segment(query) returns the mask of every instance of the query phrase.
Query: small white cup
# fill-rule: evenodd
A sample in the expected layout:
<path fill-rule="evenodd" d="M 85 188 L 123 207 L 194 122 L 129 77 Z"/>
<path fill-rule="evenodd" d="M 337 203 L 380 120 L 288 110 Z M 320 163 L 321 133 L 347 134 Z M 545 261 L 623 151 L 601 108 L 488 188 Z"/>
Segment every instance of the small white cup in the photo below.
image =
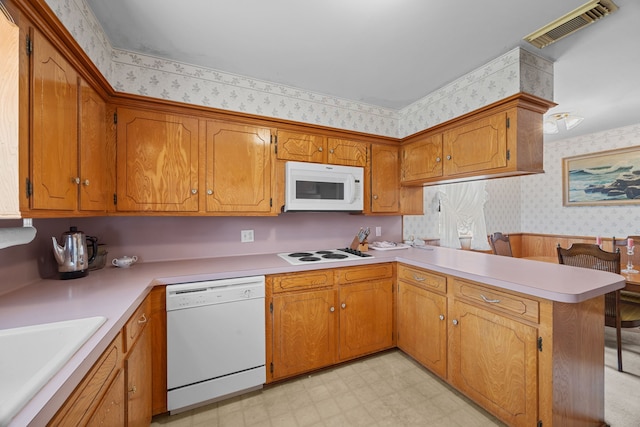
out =
<path fill-rule="evenodd" d="M 137 261 L 137 256 L 130 257 L 126 256 L 124 256 L 120 258 L 114 258 L 112 261 L 112 265 L 113 265 L 120 268 L 127 268 L 129 267 Z"/>

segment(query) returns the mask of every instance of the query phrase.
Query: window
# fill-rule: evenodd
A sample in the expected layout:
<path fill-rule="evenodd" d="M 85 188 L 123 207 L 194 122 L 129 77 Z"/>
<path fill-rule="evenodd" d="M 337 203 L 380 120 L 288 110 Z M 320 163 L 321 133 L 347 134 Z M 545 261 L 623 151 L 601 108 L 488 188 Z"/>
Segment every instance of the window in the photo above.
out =
<path fill-rule="evenodd" d="M 440 204 L 439 226 L 440 230 L 440 246 L 461 248 L 459 237 L 464 236 L 471 236 L 471 249 L 484 250 L 489 250 L 484 212 L 484 204 L 488 198 L 488 194 L 485 189 L 486 181 L 475 181 L 442 185 L 438 192 L 438 196 Z"/>

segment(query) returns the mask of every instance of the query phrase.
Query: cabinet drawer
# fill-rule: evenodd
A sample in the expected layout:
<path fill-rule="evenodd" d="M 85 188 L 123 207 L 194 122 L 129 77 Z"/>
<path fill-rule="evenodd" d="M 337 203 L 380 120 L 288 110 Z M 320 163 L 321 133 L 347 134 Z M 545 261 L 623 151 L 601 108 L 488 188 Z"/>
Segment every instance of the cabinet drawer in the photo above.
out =
<path fill-rule="evenodd" d="M 277 293 L 295 290 L 300 290 L 314 288 L 329 287 L 333 287 L 333 271 L 329 269 L 316 271 L 272 276 L 273 286 L 273 292 Z"/>
<path fill-rule="evenodd" d="M 455 296 L 469 300 L 486 308 L 518 317 L 530 321 L 537 323 L 539 322 L 539 302 L 535 300 L 485 287 L 458 279 L 453 279 L 453 291 Z"/>
<path fill-rule="evenodd" d="M 379 264 L 360 267 L 352 267 L 340 268 L 335 270 L 336 276 L 336 281 L 341 284 L 346 284 L 356 282 L 389 278 L 393 277 L 393 265 L 389 263 L 385 264 Z"/>
<path fill-rule="evenodd" d="M 147 297 L 127 322 L 124 329 L 125 335 L 125 353 L 129 351 L 150 319 L 150 301 Z"/>
<path fill-rule="evenodd" d="M 122 341 L 121 334 L 118 334 L 100 358 L 49 423 L 48 426 L 77 426 L 85 424 L 88 418 L 93 412 L 97 406 L 101 404 L 102 397 L 106 392 L 113 377 L 120 371 L 122 358 L 121 345 Z"/>
<path fill-rule="evenodd" d="M 402 264 L 398 264 L 398 279 L 429 290 L 434 290 L 445 294 L 447 290 L 447 284 L 446 277 L 426 271 L 422 269 L 411 267 Z"/>

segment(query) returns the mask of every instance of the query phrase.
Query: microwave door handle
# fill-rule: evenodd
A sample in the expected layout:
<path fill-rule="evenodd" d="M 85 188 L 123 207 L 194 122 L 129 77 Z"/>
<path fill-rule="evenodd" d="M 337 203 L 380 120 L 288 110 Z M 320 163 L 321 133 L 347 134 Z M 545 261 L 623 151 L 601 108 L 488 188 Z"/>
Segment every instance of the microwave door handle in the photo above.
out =
<path fill-rule="evenodd" d="M 351 197 L 350 204 L 352 204 L 355 202 L 356 198 L 356 193 L 355 178 L 353 175 L 349 175 L 349 181 Z"/>

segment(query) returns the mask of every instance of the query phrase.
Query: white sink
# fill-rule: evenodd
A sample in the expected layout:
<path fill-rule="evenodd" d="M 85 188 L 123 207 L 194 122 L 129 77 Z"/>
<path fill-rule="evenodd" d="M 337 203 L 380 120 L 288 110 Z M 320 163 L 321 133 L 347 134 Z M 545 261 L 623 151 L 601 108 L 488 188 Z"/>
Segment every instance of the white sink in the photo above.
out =
<path fill-rule="evenodd" d="M 0 337 L 0 427 L 5 427 L 20 410 L 62 367 L 98 328 L 106 321 L 106 317 L 92 317 L 80 319 L 1 330 Z"/>

